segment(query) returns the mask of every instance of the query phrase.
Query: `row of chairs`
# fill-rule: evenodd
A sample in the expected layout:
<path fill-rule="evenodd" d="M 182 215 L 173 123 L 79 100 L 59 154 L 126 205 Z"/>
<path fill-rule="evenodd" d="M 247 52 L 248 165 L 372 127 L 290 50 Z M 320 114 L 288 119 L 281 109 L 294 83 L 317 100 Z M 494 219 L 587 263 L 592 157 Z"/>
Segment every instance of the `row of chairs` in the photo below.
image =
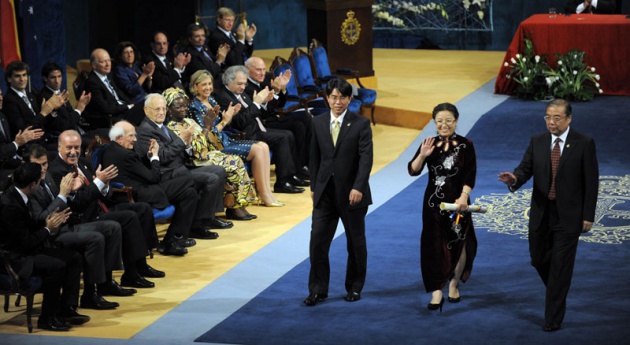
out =
<path fill-rule="evenodd" d="M 314 38 L 309 45 L 307 52 L 297 47 L 293 49 L 288 60 L 279 56 L 275 57 L 270 67 L 270 71 L 276 76 L 290 69 L 293 76 L 287 86 L 288 101 L 284 107 L 278 111 L 282 114 L 287 114 L 301 108 L 316 115 L 327 111 L 328 105 L 324 98 L 325 94 L 325 85 L 330 79 L 335 78 L 355 79 L 358 85 L 348 108 L 352 112 L 362 113 L 363 109 L 370 109 L 372 122 L 375 126 L 374 111 L 377 94 L 375 90 L 364 87 L 360 79 L 358 72 L 347 68 L 338 69 L 333 74 L 329 65 L 326 49 Z"/>

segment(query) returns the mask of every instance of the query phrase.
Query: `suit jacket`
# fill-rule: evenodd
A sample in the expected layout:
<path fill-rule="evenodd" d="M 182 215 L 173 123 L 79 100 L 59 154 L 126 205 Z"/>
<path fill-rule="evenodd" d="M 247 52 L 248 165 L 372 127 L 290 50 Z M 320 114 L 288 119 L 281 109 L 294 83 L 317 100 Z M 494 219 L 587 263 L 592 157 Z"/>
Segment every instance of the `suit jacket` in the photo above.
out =
<path fill-rule="evenodd" d="M 275 121 L 278 119 L 276 110 L 283 107 L 287 100 L 286 92 L 283 93 L 281 92 L 273 99 L 266 104 L 266 108 L 261 108 L 262 115 L 262 119 L 264 122 L 269 121 Z M 267 72 L 264 79 L 262 83 L 256 83 L 248 78 L 248 83 L 244 92 L 249 95 L 253 100 L 254 92 L 259 92 L 267 86 L 271 91 L 271 82 L 274 76 L 269 72 Z"/>
<path fill-rule="evenodd" d="M 159 151 L 158 155 L 160 161 L 162 178 L 169 178 L 176 169 L 184 168 L 191 158 L 186 151 L 186 145 L 182 139 L 170 129 L 165 126 L 169 133 L 169 137 L 152 121 L 146 117 L 137 129 L 138 140 L 134 146 L 134 150 L 137 154 L 142 155 L 148 153 L 149 143 L 149 139 L 155 139 L 159 145 Z"/>
<path fill-rule="evenodd" d="M 594 222 L 599 182 L 598 161 L 597 163 L 595 143 L 593 139 L 570 128 L 560 160 L 556 176 L 556 202 L 560 221 L 564 229 L 577 232 L 581 232 L 583 220 Z M 541 225 L 546 208 L 549 202 L 548 197 L 551 181 L 551 134 L 547 132 L 531 138 L 529 145 L 519 166 L 515 169 L 514 174 L 517 178 L 516 184 L 509 189 L 513 191 L 519 188 L 533 176 L 534 177 L 529 226 L 531 231 L 538 229 Z"/>
<path fill-rule="evenodd" d="M 598 0 L 597 8 L 592 7 L 592 13 L 597 14 L 611 14 L 615 13 L 616 9 L 616 5 L 615 0 Z M 577 7 L 585 1 L 582 0 L 568 0 L 565 6 L 565 13 L 576 13 Z"/>
<path fill-rule="evenodd" d="M 253 102 L 252 98 L 245 92 L 241 96 L 247 105 L 247 107 L 243 106 L 237 114 L 233 116 L 232 120 L 229 126 L 238 130 L 246 133 L 247 139 L 251 139 L 258 133 L 261 131 L 255 118 L 260 118 L 262 122 L 263 112 Z M 224 112 L 229 107 L 230 103 L 238 105 L 239 101 L 237 98 L 225 85 L 221 85 L 216 91 L 215 95 L 215 99 Z"/>
<path fill-rule="evenodd" d="M 48 122 L 52 122 L 52 116 L 43 117 L 40 111 L 40 104 L 35 96 L 31 92 L 26 92 L 28 98 L 33 108 L 33 112 L 24 101 L 10 86 L 4 96 L 3 106 L 3 110 L 9 122 L 10 128 L 12 133 L 17 134 L 19 130 L 23 130 L 29 126 L 36 128 L 45 129 Z"/>
<path fill-rule="evenodd" d="M 350 209 L 366 207 L 372 203 L 371 192 L 369 184 L 369 178 L 373 162 L 373 152 L 372 133 L 369 120 L 359 114 L 347 111 L 340 129 L 336 146 L 333 146 L 330 125 L 330 112 L 313 118 L 310 160 L 309 168 L 311 173 L 310 189 L 314 193 L 312 204 L 316 207 L 330 179 L 334 176 L 337 198 L 343 208 Z M 354 206 L 349 205 L 348 198 L 352 189 L 359 190 L 363 194 L 361 202 Z"/>
<path fill-rule="evenodd" d="M 150 52 L 146 57 L 145 64 L 149 62 L 153 61 L 155 65 L 155 69 L 153 74 L 153 78 L 150 91 L 153 93 L 161 93 L 168 88 L 173 87 L 178 87 L 183 88 L 183 86 L 180 79 L 182 78 L 178 72 L 174 70 L 173 59 L 169 54 L 165 56 L 167 60 L 167 67 L 154 52 Z"/>
<path fill-rule="evenodd" d="M 31 217 L 29 209 L 15 187 L 11 187 L 2 195 L 2 203 L 0 235 L 0 248 L 12 252 L 9 256 L 9 260 L 19 276 L 23 279 L 30 277 L 32 273 L 34 261 L 33 256 L 41 252 L 43 249 L 47 240 L 50 236 L 49 231 L 44 228 L 44 224 L 38 222 Z"/>
<path fill-rule="evenodd" d="M 57 138 L 61 132 L 70 129 L 79 130 L 79 126 L 81 119 L 81 115 L 73 109 L 72 105 L 68 102 L 67 102 L 60 107 L 60 108 L 56 110 L 56 117 L 54 122 L 54 126 L 50 126 L 47 128 L 47 132 Z M 49 100 L 53 94 L 52 90 L 45 86 L 39 93 L 38 101 L 41 105 L 43 99 Z"/>
<path fill-rule="evenodd" d="M 187 86 L 193 73 L 199 70 L 208 70 L 212 74 L 215 86 L 220 85 L 220 78 L 223 67 L 216 63 L 216 58 L 215 54 L 216 50 L 212 53 L 205 45 L 202 49 L 203 51 L 199 51 L 193 46 L 189 44 L 183 51 L 191 55 L 191 59 L 184 72 L 183 78 Z M 212 61 L 208 59 L 203 52 L 204 51 L 211 57 Z"/>
<path fill-rule="evenodd" d="M 109 119 L 110 115 L 118 119 L 130 109 L 126 104 L 130 104 L 130 101 L 117 85 L 111 74 L 108 78 L 119 98 L 125 104 L 119 104 L 114 96 L 110 91 L 106 84 L 92 71 L 85 82 L 84 89 L 86 93 L 91 93 L 91 100 L 85 110 L 83 115 L 89 123 L 92 128 L 110 128 Z"/>
<path fill-rule="evenodd" d="M 130 102 L 134 104 L 142 102 L 147 95 L 145 88 L 148 88 L 148 78 L 146 78 L 143 85 L 138 84 L 138 80 L 142 72 L 139 66 L 135 64 L 130 67 L 126 65 L 118 64 L 113 69 L 113 74 L 116 84 Z"/>
<path fill-rule="evenodd" d="M 14 137 L 10 128 L 8 121 L 5 116 L 1 111 L 0 113 L 0 126 L 2 127 L 2 131 L 0 131 L 0 169 L 9 171 L 9 173 L 14 169 L 18 167 L 21 163 L 21 159 L 16 158 L 16 154 L 20 154 L 21 149 L 16 148 L 16 146 L 13 142 Z M 3 172 L 2 176 L 6 177 L 6 173 Z"/>
<path fill-rule="evenodd" d="M 29 198 L 33 204 L 34 217 L 40 222 L 44 222 L 49 215 L 57 209 L 61 211 L 67 208 L 69 206 L 62 199 L 58 197 L 59 189 L 49 172 L 47 172 L 44 179 L 37 190 L 30 195 Z M 49 188 L 51 194 L 45 189 L 44 184 Z"/>
<path fill-rule="evenodd" d="M 104 196 L 93 181 L 94 179 L 94 171 L 89 161 L 81 156 L 78 162 L 78 166 L 90 183 L 89 185 L 85 184 L 78 190 L 70 194 L 68 198 L 68 205 L 72 210 L 72 214 L 69 219 L 68 224 L 74 225 L 88 222 L 96 220 L 101 211 L 97 201 L 100 200 L 105 204 L 107 201 L 107 197 L 111 196 L 112 190 L 109 190 L 107 195 Z M 60 157 L 56 157 L 50 164 L 48 171 L 52 178 L 56 186 L 59 186 L 63 177 L 69 173 L 75 173 L 74 167 L 68 164 Z"/>
<path fill-rule="evenodd" d="M 231 38 L 218 28 L 216 28 L 211 34 L 208 40 L 208 45 L 211 51 L 217 52 L 219 47 L 223 44 L 229 44 L 230 49 L 226 57 L 225 63 L 226 67 L 237 65 L 244 65 L 245 60 L 245 56 L 251 57 L 253 53 L 253 43 L 251 44 L 244 43 L 237 41 L 235 35 L 233 41 Z"/>
<path fill-rule="evenodd" d="M 115 165 L 118 169 L 118 175 L 114 181 L 119 182 L 132 187 L 135 200 L 146 202 L 155 208 L 162 209 L 168 206 L 169 202 L 165 192 L 159 184 L 161 175 L 160 170 L 160 162 L 156 160 L 150 161 L 146 154 L 140 155 L 132 150 L 126 149 L 115 142 L 111 142 L 107 148 L 103 153 L 103 166 Z"/>

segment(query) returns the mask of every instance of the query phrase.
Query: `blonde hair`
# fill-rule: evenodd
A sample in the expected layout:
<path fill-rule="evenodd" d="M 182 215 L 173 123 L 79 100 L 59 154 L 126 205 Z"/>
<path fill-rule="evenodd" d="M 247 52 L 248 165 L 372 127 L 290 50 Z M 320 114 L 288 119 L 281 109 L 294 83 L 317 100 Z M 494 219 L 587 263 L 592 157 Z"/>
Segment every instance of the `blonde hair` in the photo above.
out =
<path fill-rule="evenodd" d="M 209 71 L 205 70 L 199 70 L 192 74 L 192 75 L 190 79 L 189 88 L 190 91 L 193 96 L 197 95 L 195 88 L 195 86 L 203 80 L 207 78 L 210 78 L 213 83 L 214 81 L 212 74 Z"/>

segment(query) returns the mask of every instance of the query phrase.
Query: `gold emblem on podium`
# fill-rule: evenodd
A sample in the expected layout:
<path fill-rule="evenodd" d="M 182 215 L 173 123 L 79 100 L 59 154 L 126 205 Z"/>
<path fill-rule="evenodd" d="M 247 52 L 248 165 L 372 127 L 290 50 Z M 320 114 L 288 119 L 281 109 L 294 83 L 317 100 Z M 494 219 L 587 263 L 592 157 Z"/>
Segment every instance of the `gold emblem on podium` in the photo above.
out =
<path fill-rule="evenodd" d="M 355 12 L 351 10 L 347 12 L 347 19 L 342 23 L 341 28 L 341 38 L 344 43 L 348 45 L 354 45 L 358 41 L 360 34 L 361 29 L 361 25 L 355 17 Z"/>

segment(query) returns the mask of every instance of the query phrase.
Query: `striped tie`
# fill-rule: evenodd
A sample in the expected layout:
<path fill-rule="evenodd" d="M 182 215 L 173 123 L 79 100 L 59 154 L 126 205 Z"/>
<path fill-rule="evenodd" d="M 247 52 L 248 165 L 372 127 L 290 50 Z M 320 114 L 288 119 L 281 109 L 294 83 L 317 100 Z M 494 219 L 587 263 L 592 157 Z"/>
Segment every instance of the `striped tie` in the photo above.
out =
<path fill-rule="evenodd" d="M 560 144 L 561 138 L 556 138 L 554 147 L 551 153 L 551 184 L 548 196 L 548 200 L 556 200 L 556 183 L 555 183 L 558 166 L 561 154 L 559 142 Z"/>

